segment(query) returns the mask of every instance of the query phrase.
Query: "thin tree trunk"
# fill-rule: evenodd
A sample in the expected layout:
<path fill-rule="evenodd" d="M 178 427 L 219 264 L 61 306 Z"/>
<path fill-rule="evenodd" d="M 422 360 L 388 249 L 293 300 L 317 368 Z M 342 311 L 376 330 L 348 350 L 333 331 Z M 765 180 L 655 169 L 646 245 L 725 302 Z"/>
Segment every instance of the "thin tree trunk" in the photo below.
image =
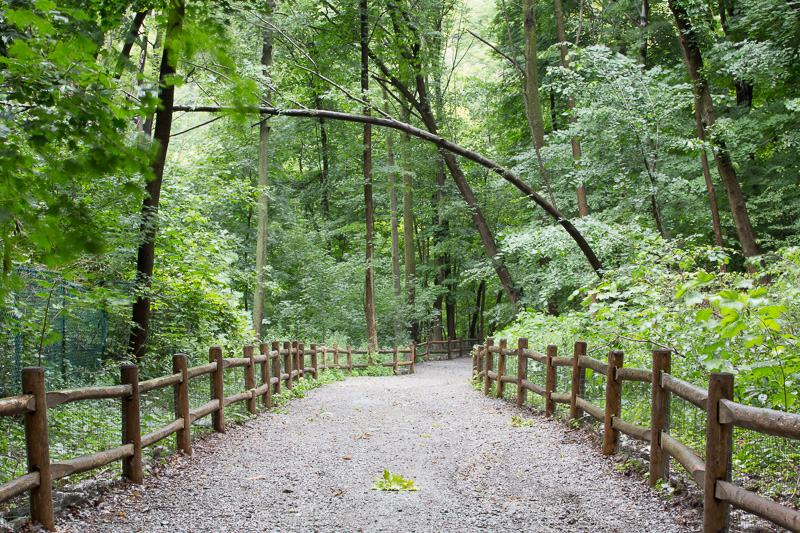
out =
<path fill-rule="evenodd" d="M 123 42 L 123 46 L 120 54 L 118 58 L 115 76 L 116 78 L 120 78 L 130 57 L 133 46 L 144 22 L 147 16 L 150 14 L 151 10 L 147 9 L 136 13 Z M 146 46 L 144 42 L 142 48 Z"/>
<path fill-rule="evenodd" d="M 538 61 L 536 24 L 533 0 L 523 0 L 523 25 L 525 44 L 525 62 L 524 95 L 526 115 L 532 137 L 535 152 L 545 185 L 553 205 L 557 206 L 555 201 L 548 175 L 543 163 L 540 152 L 544 145 L 544 125 L 541 101 L 538 84 Z"/>
<path fill-rule="evenodd" d="M 566 69 L 570 69 L 570 62 L 568 53 L 567 40 L 565 30 L 563 8 L 561 0 L 554 0 L 554 10 L 558 39 L 561 44 L 560 51 L 562 67 Z M 582 218 L 589 215 L 588 199 L 587 199 L 585 186 L 582 182 L 576 189 L 579 215 Z M 580 139 L 574 135 L 571 140 L 571 146 L 574 163 L 576 168 L 580 167 L 581 151 Z M 574 97 L 567 97 L 567 108 L 570 125 L 578 122 L 573 112 L 575 105 Z"/>
<path fill-rule="evenodd" d="M 363 130 L 363 139 L 364 145 L 363 154 L 364 195 L 366 211 L 366 260 L 365 291 L 365 309 L 368 341 L 370 350 L 377 351 L 378 345 L 375 306 L 374 281 L 374 246 L 373 242 L 374 224 L 374 214 L 372 192 L 372 155 L 371 124 L 365 123 Z M 361 86 L 362 96 L 366 101 L 369 88 L 368 55 L 368 39 L 369 35 L 368 16 L 368 0 L 360 0 L 360 33 L 361 55 Z M 367 116 L 371 115 L 371 109 L 368 104 L 363 107 L 363 113 Z"/>
<path fill-rule="evenodd" d="M 402 329 L 401 311 L 402 307 L 402 291 L 400 274 L 399 245 L 399 224 L 398 201 L 397 197 L 395 164 L 393 140 L 391 132 L 387 132 L 386 146 L 387 154 L 387 162 L 390 168 L 388 175 L 390 184 L 390 207 L 391 241 L 393 281 L 393 285 L 396 302 L 395 323 L 395 333 L 401 333 Z M 389 114 L 388 96 L 385 88 L 383 91 L 384 105 L 384 111 Z"/>
<path fill-rule="evenodd" d="M 448 264 L 445 274 L 446 275 L 445 282 L 446 291 L 445 305 L 447 332 L 447 337 L 449 341 L 457 338 L 456 325 L 456 314 L 457 310 L 456 305 L 456 301 L 453 295 L 452 288 L 447 281 L 448 278 L 452 278 L 457 279 L 458 275 L 457 269 L 457 265 L 453 264 Z"/>
<path fill-rule="evenodd" d="M 252 322 L 253 329 L 256 339 L 261 339 L 265 300 L 266 296 L 265 288 L 266 276 L 265 271 L 268 259 L 267 239 L 268 235 L 268 198 L 267 189 L 269 185 L 270 141 L 270 130 L 269 117 L 260 122 L 259 133 L 258 188 L 257 211 L 256 262 L 255 270 L 256 276 L 255 282 Z M 273 31 L 268 24 L 264 31 L 262 49 L 261 65 L 265 76 L 269 76 L 273 55 Z M 271 20 L 275 5 L 274 1 L 268 3 L 267 20 Z M 271 101 L 271 91 L 267 91 L 267 100 Z"/>
<path fill-rule="evenodd" d="M 717 246 L 722 247 L 724 246 L 716 194 L 710 172 L 708 160 L 705 147 L 701 154 L 701 160 L 704 177 L 709 196 L 712 219 L 712 223 L 715 236 L 715 242 Z M 695 113 L 698 135 L 701 141 L 705 142 L 705 132 L 702 124 L 702 120 L 700 115 L 699 108 L 695 105 Z"/>
<path fill-rule="evenodd" d="M 478 333 L 478 323 L 482 313 L 482 298 L 485 298 L 486 280 L 482 279 L 478 287 L 474 312 L 470 323 L 468 335 L 469 338 L 475 338 Z"/>
<path fill-rule="evenodd" d="M 159 74 L 159 95 L 160 105 L 156 114 L 154 136 L 154 141 L 157 145 L 157 151 L 151 164 L 153 179 L 146 184 L 147 195 L 143 202 L 142 211 L 142 220 L 140 228 L 143 238 L 138 248 L 136 281 L 138 288 L 138 295 L 132 307 L 132 327 L 129 340 L 129 351 L 138 362 L 145 359 L 150 320 L 150 300 L 149 293 L 154 268 L 155 250 L 155 240 L 158 224 L 157 218 L 164 170 L 170 138 L 174 101 L 175 88 L 171 79 L 176 73 L 178 42 L 181 38 L 185 11 L 185 0 L 172 0 L 170 4 L 168 15 L 167 31 Z"/>
<path fill-rule="evenodd" d="M 698 108 L 701 120 L 698 133 L 701 138 L 705 138 L 705 130 L 715 124 L 717 117 L 707 82 L 701 73 L 703 61 L 699 46 L 695 40 L 692 26 L 688 15 L 682 6 L 675 0 L 669 0 L 669 6 L 675 18 L 683 57 L 689 76 L 693 83 L 696 107 Z M 715 161 L 725 189 L 733 220 L 744 255 L 748 258 L 759 256 L 761 252 L 755 237 L 739 182 L 728 151 L 723 144 L 718 143 L 718 149 L 714 153 Z M 748 266 L 748 271 L 754 271 L 754 266 Z"/>
<path fill-rule="evenodd" d="M 403 183 L 403 223 L 404 257 L 405 288 L 406 296 L 406 308 L 412 316 L 410 323 L 412 339 L 416 341 L 420 340 L 419 331 L 419 323 L 416 318 L 415 307 L 416 269 L 415 238 L 413 207 L 413 178 L 411 170 L 409 150 L 410 146 L 410 135 L 404 131 L 401 136 L 402 147 L 401 152 L 403 167 L 402 179 Z M 401 118 L 408 121 L 408 114 L 407 109 L 403 108 Z"/>

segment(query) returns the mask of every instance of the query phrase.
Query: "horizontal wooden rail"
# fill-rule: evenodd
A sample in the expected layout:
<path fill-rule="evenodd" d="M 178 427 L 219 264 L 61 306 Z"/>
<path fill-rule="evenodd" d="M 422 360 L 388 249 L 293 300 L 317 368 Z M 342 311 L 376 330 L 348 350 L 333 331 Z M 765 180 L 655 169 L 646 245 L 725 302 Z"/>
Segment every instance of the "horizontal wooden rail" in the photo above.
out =
<path fill-rule="evenodd" d="M 774 523 L 791 531 L 800 532 L 800 512 L 786 507 L 722 480 L 716 480 L 715 497 L 720 500 L 727 501 L 737 507 Z"/>
<path fill-rule="evenodd" d="M 591 357 L 587 356 L 579 356 L 579 367 L 583 368 L 590 369 L 605 376 L 607 376 L 608 367 L 607 363 Z"/>
<path fill-rule="evenodd" d="M 77 389 L 54 391 L 50 391 L 46 393 L 47 408 L 54 407 L 63 404 L 82 400 L 111 399 L 124 397 L 132 395 L 132 390 L 130 385 L 117 385 L 115 386 L 110 386 L 90 387 Z"/>
<path fill-rule="evenodd" d="M 589 414 L 594 418 L 599 421 L 604 422 L 605 418 L 605 410 L 597 406 L 592 403 L 587 401 L 582 398 L 578 397 L 577 402 L 578 407 Z"/>
<path fill-rule="evenodd" d="M 224 398 L 223 403 L 225 407 L 230 405 L 236 403 L 246 400 L 251 399 L 253 395 L 251 391 L 246 391 Z"/>
<path fill-rule="evenodd" d="M 573 363 L 573 357 L 553 357 L 551 361 L 552 366 L 557 367 L 571 367 Z"/>
<path fill-rule="evenodd" d="M 0 416 L 10 416 L 24 414 L 30 412 L 34 412 L 36 409 L 36 403 L 34 395 L 22 395 L 20 396 L 12 397 L 0 399 Z"/>
<path fill-rule="evenodd" d="M 624 381 L 641 382 L 651 384 L 652 382 L 652 370 L 629 367 L 624 367 L 617 370 L 616 375 L 617 379 Z"/>
<path fill-rule="evenodd" d="M 626 422 L 618 417 L 612 417 L 612 426 L 622 432 L 639 440 L 650 443 L 651 438 L 650 434 L 652 429 L 639 426 Z"/>
<path fill-rule="evenodd" d="M 544 388 L 536 384 L 526 380 L 523 380 L 521 383 L 524 389 L 535 393 L 543 397 L 545 396 L 546 392 Z M 483 372 L 480 373 L 483 374 Z"/>
<path fill-rule="evenodd" d="M 250 365 L 250 358 L 224 358 L 223 361 L 223 369 L 232 368 L 242 367 L 246 367 Z"/>
<path fill-rule="evenodd" d="M 190 368 L 187 370 L 188 379 L 192 379 L 203 375 L 210 374 L 216 371 L 217 367 L 216 361 L 199 366 Z"/>
<path fill-rule="evenodd" d="M 142 448 L 146 448 L 167 437 L 177 432 L 185 427 L 184 419 L 181 418 L 174 421 L 162 428 L 151 433 L 141 437 L 141 444 Z"/>
<path fill-rule="evenodd" d="M 183 377 L 181 373 L 177 373 L 165 376 L 145 381 L 139 383 L 139 392 L 140 394 L 174 385 L 182 382 Z"/>
<path fill-rule="evenodd" d="M 699 408 L 705 410 L 707 409 L 708 393 L 706 390 L 687 382 L 679 379 L 669 374 L 661 374 L 661 384 L 664 389 L 675 394 Z"/>
<path fill-rule="evenodd" d="M 563 404 L 569 404 L 571 400 L 571 395 L 564 393 L 551 393 L 550 397 L 552 402 Z"/>
<path fill-rule="evenodd" d="M 661 432 L 660 436 L 662 448 L 679 462 L 698 484 L 701 487 L 703 487 L 705 478 L 705 462 L 693 452 L 690 448 L 673 437 L 669 433 Z"/>
<path fill-rule="evenodd" d="M 40 472 L 32 472 L 11 480 L 0 485 L 0 503 L 5 502 L 40 485 Z"/>
<path fill-rule="evenodd" d="M 721 424 L 732 423 L 740 427 L 769 435 L 800 440 L 800 415 L 744 405 L 723 399 L 720 403 L 719 415 Z"/>
<path fill-rule="evenodd" d="M 534 360 L 541 364 L 546 364 L 546 355 L 531 349 L 523 349 L 523 357 Z"/>
<path fill-rule="evenodd" d="M 190 423 L 191 423 L 208 415 L 219 410 L 220 409 L 219 400 L 210 400 L 204 404 L 194 409 L 190 409 Z"/>
<path fill-rule="evenodd" d="M 63 461 L 54 462 L 50 466 L 52 480 L 56 480 L 67 476 L 92 470 L 133 455 L 134 451 L 134 444 L 126 444 L 108 450 Z"/>

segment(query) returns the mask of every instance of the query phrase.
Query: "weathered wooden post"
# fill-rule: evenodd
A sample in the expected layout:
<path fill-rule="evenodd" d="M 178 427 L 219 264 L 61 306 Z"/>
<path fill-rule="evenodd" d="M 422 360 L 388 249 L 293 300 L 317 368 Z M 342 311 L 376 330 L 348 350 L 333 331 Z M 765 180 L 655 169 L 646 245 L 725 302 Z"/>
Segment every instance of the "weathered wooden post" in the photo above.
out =
<path fill-rule="evenodd" d="M 140 412 L 140 399 L 138 377 L 138 366 L 131 364 L 125 364 L 121 367 L 121 384 L 131 386 L 131 395 L 122 399 L 122 444 L 133 444 L 133 455 L 122 459 L 122 475 L 138 485 L 143 482 Z"/>
<path fill-rule="evenodd" d="M 352 356 L 352 349 L 350 345 L 348 345 L 346 349 L 347 349 L 347 361 L 348 373 L 352 373 L 353 369 Z"/>
<path fill-rule="evenodd" d="M 318 361 L 317 348 L 315 343 L 310 344 L 311 356 L 311 366 L 313 369 L 313 377 L 315 380 L 318 379 L 319 370 Z"/>
<path fill-rule="evenodd" d="M 272 368 L 271 377 L 277 377 L 277 382 L 272 390 L 272 394 L 280 395 L 282 391 L 281 368 L 281 364 L 280 341 L 273 341 L 271 348 L 276 353 L 276 357 L 272 362 Z M 272 397 L 270 394 L 269 401 L 272 402 Z M 270 353 L 270 358 L 272 357 Z"/>
<path fill-rule="evenodd" d="M 621 381 L 617 379 L 616 373 L 616 369 L 623 367 L 623 351 L 613 350 L 609 352 L 609 361 L 607 373 L 606 398 L 604 425 L 603 454 L 610 455 L 616 452 L 619 438 L 619 430 L 613 428 L 613 418 L 621 415 Z"/>
<path fill-rule="evenodd" d="M 545 391 L 545 416 L 552 417 L 555 413 L 555 403 L 552 399 L 552 395 L 556 389 L 556 368 L 553 364 L 553 360 L 557 355 L 557 345 L 548 345 L 546 351 L 546 368 Z"/>
<path fill-rule="evenodd" d="M 730 481 L 731 473 L 728 464 L 732 451 L 733 423 L 723 424 L 719 421 L 719 404 L 722 399 L 733 400 L 734 375 L 724 372 L 717 372 L 710 375 L 708 391 L 707 410 L 706 451 L 706 466 L 704 486 L 704 510 L 703 529 L 704 533 L 715 533 L 726 531 L 730 510 L 730 503 L 715 498 L 715 489 L 717 480 Z"/>
<path fill-rule="evenodd" d="M 649 486 L 655 486 L 660 479 L 669 480 L 669 455 L 661 448 L 661 432 L 669 430 L 670 400 L 670 393 L 661 386 L 661 375 L 671 373 L 671 350 L 665 349 L 655 349 L 652 353 L 651 409 L 650 456 Z"/>
<path fill-rule="evenodd" d="M 447 352 L 447 358 L 448 360 L 452 359 L 452 352 L 451 348 L 452 340 L 448 338 L 446 342 Z"/>
<path fill-rule="evenodd" d="M 501 338 L 498 349 L 498 366 L 497 375 L 496 396 L 503 399 L 505 384 L 502 380 L 503 377 L 506 373 L 506 356 L 505 352 L 507 345 L 507 340 Z"/>
<path fill-rule="evenodd" d="M 283 369 L 286 373 L 287 377 L 285 381 L 285 387 L 291 391 L 292 387 L 293 377 L 292 379 L 293 369 L 293 364 L 292 349 L 290 341 L 284 341 L 284 348 L 285 352 L 283 362 L 284 369 Z"/>
<path fill-rule="evenodd" d="M 333 346 L 333 350 L 334 366 L 335 368 L 339 369 L 339 361 L 338 354 L 339 356 L 338 348 L 338 344 L 334 344 Z"/>
<path fill-rule="evenodd" d="M 215 370 L 211 375 L 211 395 L 213 399 L 218 401 L 218 409 L 212 413 L 212 424 L 215 431 L 225 433 L 224 388 L 224 378 L 223 380 L 224 364 L 222 350 L 218 345 L 210 348 L 209 356 L 210 362 L 216 362 L 217 366 Z"/>
<path fill-rule="evenodd" d="M 415 373 L 415 360 L 416 356 L 415 351 L 415 344 L 412 342 L 410 345 L 410 362 L 411 360 L 410 369 L 410 373 L 413 374 Z"/>
<path fill-rule="evenodd" d="M 192 455 L 191 440 L 191 427 L 189 391 L 188 364 L 186 354 L 177 354 L 173 356 L 173 373 L 180 373 L 182 377 L 181 381 L 173 386 L 173 390 L 176 419 L 183 419 L 184 423 L 184 427 L 176 432 L 176 448 L 181 449 L 185 455 Z"/>
<path fill-rule="evenodd" d="M 298 380 L 304 377 L 306 361 L 305 354 L 305 344 L 295 341 L 296 356 L 297 363 L 296 368 L 298 371 Z"/>
<path fill-rule="evenodd" d="M 426 343 L 426 361 L 430 361 L 431 353 L 431 343 L 430 339 L 427 339 L 425 345 Z"/>
<path fill-rule="evenodd" d="M 36 410 L 25 414 L 25 435 L 28 466 L 28 472 L 38 472 L 40 477 L 39 485 L 30 491 L 30 498 L 31 518 L 42 525 L 45 529 L 54 530 L 54 520 L 52 496 L 52 481 L 51 476 L 47 418 L 47 406 L 44 375 L 42 367 L 24 367 L 21 372 L 22 390 L 23 394 L 34 396 L 35 400 Z"/>
<path fill-rule="evenodd" d="M 265 356 L 265 360 L 261 367 L 261 382 L 262 386 L 267 384 L 268 386 L 265 392 L 262 396 L 262 403 L 267 409 L 272 408 L 272 393 L 273 387 L 271 384 L 272 371 L 271 373 L 272 361 L 270 353 L 270 345 L 262 342 L 259 346 L 259 350 L 261 355 Z"/>
<path fill-rule="evenodd" d="M 527 379 L 527 372 L 528 366 L 527 359 L 524 354 L 524 350 L 528 348 L 528 341 L 525 337 L 518 339 L 518 352 L 517 385 L 517 392 L 516 403 L 517 407 L 522 407 L 527 398 L 527 391 L 523 386 L 523 381 Z"/>
<path fill-rule="evenodd" d="M 458 356 L 459 358 L 463 356 L 463 340 L 464 339 L 460 338 L 457 340 L 458 344 Z"/>
<path fill-rule="evenodd" d="M 393 351 L 393 374 L 395 375 L 399 375 L 399 364 L 398 366 L 399 361 L 398 354 L 399 356 L 398 350 L 398 346 L 394 344 Z"/>
<path fill-rule="evenodd" d="M 577 397 L 583 398 L 585 390 L 585 380 L 586 370 L 580 366 L 580 357 L 585 356 L 587 349 L 587 343 L 584 341 L 577 341 L 574 346 L 574 350 L 572 370 L 570 416 L 570 420 L 577 420 L 581 418 L 584 411 L 577 406 Z"/>
<path fill-rule="evenodd" d="M 245 391 L 253 391 L 256 388 L 255 383 L 254 345 L 250 345 L 243 348 L 243 352 L 244 358 L 249 359 L 249 364 L 244 369 Z M 250 414 L 257 414 L 256 400 L 255 396 L 251 393 L 251 397 L 246 400 L 246 408 Z"/>
<path fill-rule="evenodd" d="M 489 375 L 493 365 L 493 355 L 491 351 L 493 344 L 493 338 L 488 338 L 486 342 L 485 367 L 484 394 L 488 396 L 491 390 L 491 379 Z"/>

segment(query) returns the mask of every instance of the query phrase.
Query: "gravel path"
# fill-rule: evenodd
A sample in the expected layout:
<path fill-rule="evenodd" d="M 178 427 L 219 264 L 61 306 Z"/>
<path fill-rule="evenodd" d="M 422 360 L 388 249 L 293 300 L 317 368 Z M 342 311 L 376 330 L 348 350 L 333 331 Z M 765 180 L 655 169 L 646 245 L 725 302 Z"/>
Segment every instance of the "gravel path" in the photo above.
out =
<path fill-rule="evenodd" d="M 385 531 L 415 532 L 513 530 L 536 532 L 682 532 L 696 529 L 682 523 L 685 512 L 668 507 L 637 478 L 623 476 L 585 435 L 525 410 L 521 414 L 534 419 L 533 427 L 512 427 L 509 422 L 519 411 L 510 404 L 483 396 L 468 385 L 471 361 L 467 358 L 419 365 L 417 374 L 395 377 L 358 377 L 310 391 L 304 399 L 294 400 L 285 412 L 268 413 L 197 444 L 193 457 L 175 456 L 160 475 L 147 478 L 144 486 L 121 485 L 104 494 L 100 502 L 58 522 L 59 532 L 146 532 Z M 375 479 L 385 469 L 416 481 L 417 492 L 384 492 L 369 489 Z"/>

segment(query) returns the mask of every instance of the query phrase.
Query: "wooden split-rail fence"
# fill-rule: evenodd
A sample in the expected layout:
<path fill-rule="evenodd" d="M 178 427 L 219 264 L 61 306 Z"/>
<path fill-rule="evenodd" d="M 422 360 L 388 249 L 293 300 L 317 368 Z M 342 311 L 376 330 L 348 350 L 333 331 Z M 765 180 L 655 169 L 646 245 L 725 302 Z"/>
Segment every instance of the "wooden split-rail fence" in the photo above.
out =
<path fill-rule="evenodd" d="M 97 469 L 116 461 L 122 461 L 122 475 L 136 483 L 143 482 L 142 450 L 176 433 L 177 448 L 191 455 L 191 423 L 211 415 L 213 430 L 225 432 L 225 407 L 244 400 L 249 413 L 256 414 L 259 397 L 266 408 L 273 407 L 273 395 L 281 394 L 283 388 L 291 390 L 296 380 L 310 374 L 315 379 L 326 369 L 351 370 L 375 366 L 371 354 L 392 354 L 393 360 L 379 365 L 393 368 L 395 375 L 405 366 L 414 374 L 417 357 L 414 344 L 402 350 L 396 346 L 391 350 L 369 351 L 310 344 L 309 348 L 299 341 L 258 345 L 259 355 L 255 354 L 256 346 L 245 346 L 242 358 L 224 358 L 221 347 L 212 347 L 209 352 L 209 363 L 191 368 L 187 367 L 187 356 L 183 354 L 173 356 L 173 374 L 139 382 L 138 366 L 129 364 L 121 366 L 121 385 L 46 391 L 44 371 L 39 367 L 27 367 L 22 370 L 22 395 L 0 399 L 0 416 L 24 415 L 24 424 L 28 473 L 0 485 L 0 504 L 29 490 L 31 518 L 49 530 L 54 529 L 52 482 L 70 475 Z M 121 398 L 122 420 L 122 445 L 107 450 L 62 461 L 50 462 L 47 409 L 70 402 Z M 140 396 L 144 393 L 169 387 L 173 387 L 175 403 L 175 419 L 162 428 L 145 435 L 141 434 Z M 194 408 L 189 403 L 189 380 L 210 374 L 211 392 L 209 401 Z M 244 390 L 225 397 L 223 371 L 233 368 L 244 368 Z M 369 355 L 367 363 L 353 363 L 353 355 Z M 260 384 L 256 385 L 256 366 L 260 367 Z M 426 358 L 433 354 L 428 343 Z"/>
<path fill-rule="evenodd" d="M 572 357 L 558 357 L 556 346 L 551 345 L 542 353 L 529 349 L 527 339 L 518 339 L 517 348 L 508 349 L 506 339 L 494 345 L 493 339 L 487 339 L 485 345 L 476 346 L 473 355 L 473 375 L 482 383 L 484 394 L 504 398 L 506 384 L 516 385 L 516 405 L 522 407 L 529 391 L 544 397 L 546 416 L 554 416 L 556 404 L 569 404 L 569 419 L 580 419 L 584 412 L 603 424 L 603 454 L 610 455 L 617 451 L 620 432 L 650 444 L 650 461 L 649 482 L 652 487 L 661 479 L 668 479 L 670 456 L 678 461 L 692 477 L 703 491 L 704 497 L 703 531 L 707 533 L 726 531 L 731 506 L 744 510 L 794 532 L 800 532 L 800 512 L 750 492 L 731 483 L 730 461 L 734 426 L 773 436 L 800 440 L 800 415 L 743 405 L 733 401 L 734 375 L 725 372 L 711 373 L 707 390 L 671 375 L 671 350 L 657 349 L 652 351 L 652 369 L 623 367 L 623 352 L 611 350 L 606 362 L 587 356 L 587 343 L 576 341 Z M 669 433 L 670 394 L 675 394 L 706 413 L 706 436 L 705 461 Z M 651 418 L 649 427 L 641 427 L 622 420 L 621 415 L 623 381 L 651 383 Z M 584 386 L 587 368 L 606 377 L 604 408 L 584 399 Z M 531 359 L 545 366 L 545 387 L 528 381 L 528 363 Z M 557 370 L 560 366 L 571 370 L 571 385 L 569 394 L 556 392 Z M 517 357 L 517 375 L 507 375 L 507 360 L 508 356 Z"/>

